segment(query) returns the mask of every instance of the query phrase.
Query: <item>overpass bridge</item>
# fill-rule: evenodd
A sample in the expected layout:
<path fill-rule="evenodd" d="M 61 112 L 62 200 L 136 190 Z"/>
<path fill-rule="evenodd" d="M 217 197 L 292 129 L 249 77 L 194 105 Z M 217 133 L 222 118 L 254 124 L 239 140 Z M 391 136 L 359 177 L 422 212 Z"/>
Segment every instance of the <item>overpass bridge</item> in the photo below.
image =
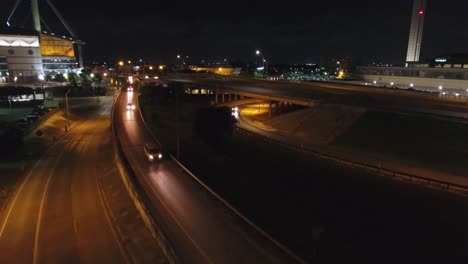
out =
<path fill-rule="evenodd" d="M 256 90 L 254 86 L 249 89 L 238 88 L 230 86 L 228 82 L 222 83 L 212 82 L 207 79 L 178 79 L 170 78 L 166 80 L 180 82 L 185 84 L 190 94 L 212 94 L 214 97 L 213 104 L 217 106 L 228 106 L 230 107 L 239 104 L 261 101 L 265 101 L 269 102 L 269 111 L 271 115 L 275 111 L 282 111 L 282 109 L 288 109 L 294 106 L 312 107 L 318 104 L 319 100 L 308 97 L 296 96 L 291 96 L 287 94 L 277 94 L 269 92 L 266 93 L 262 90 Z"/>

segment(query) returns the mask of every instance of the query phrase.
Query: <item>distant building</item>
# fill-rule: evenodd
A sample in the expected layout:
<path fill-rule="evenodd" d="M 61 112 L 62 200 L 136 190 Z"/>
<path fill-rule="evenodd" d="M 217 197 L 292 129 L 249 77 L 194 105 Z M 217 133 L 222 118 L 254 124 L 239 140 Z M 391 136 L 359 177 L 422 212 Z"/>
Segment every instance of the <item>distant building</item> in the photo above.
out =
<path fill-rule="evenodd" d="M 468 89 L 468 54 L 451 54 L 453 55 L 439 56 L 429 61 L 409 63 L 407 67 L 368 66 L 359 66 L 356 71 L 356 75 L 366 82 L 389 86 L 393 85 L 402 87 L 419 86 L 436 88 L 440 87 L 449 88 Z"/>
<path fill-rule="evenodd" d="M 4 35 L 0 35 L 0 78 L 2 82 L 13 81 L 26 82 L 37 78 L 41 74 L 43 74 L 43 67 L 39 39 L 37 36 L 29 35 Z"/>

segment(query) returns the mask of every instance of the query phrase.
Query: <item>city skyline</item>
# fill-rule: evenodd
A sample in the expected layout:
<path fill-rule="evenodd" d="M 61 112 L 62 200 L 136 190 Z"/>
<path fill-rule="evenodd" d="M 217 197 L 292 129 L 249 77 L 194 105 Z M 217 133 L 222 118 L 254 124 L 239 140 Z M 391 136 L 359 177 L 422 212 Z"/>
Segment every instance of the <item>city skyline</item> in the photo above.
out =
<path fill-rule="evenodd" d="M 318 63 L 321 56 L 352 57 L 365 63 L 380 62 L 397 64 L 404 63 L 411 17 L 412 1 L 396 1 L 384 8 L 363 0 L 351 2 L 338 1 L 332 6 L 326 3 L 302 4 L 282 6 L 240 3 L 223 9 L 217 2 L 190 3 L 180 6 L 169 3 L 154 4 L 148 1 L 137 6 L 116 5 L 103 1 L 96 3 L 85 0 L 78 6 L 69 6 L 63 2 L 54 3 L 80 38 L 87 43 L 84 50 L 85 58 L 103 60 L 119 57 L 139 57 L 167 63 L 175 62 L 177 53 L 192 57 L 196 61 L 209 57 L 225 57 L 230 59 L 253 60 L 255 56 L 255 50 L 259 48 L 272 63 Z M 452 1 L 450 6 L 444 5 L 443 1 L 437 0 L 428 3 L 421 55 L 421 60 L 449 53 L 468 53 L 468 37 L 462 29 L 468 25 L 468 20 L 462 13 L 468 6 L 464 1 Z M 0 4 L 0 10 L 9 10 L 15 1 L 9 0 Z M 65 31 L 54 20 L 48 23 L 58 31 Z M 13 17 L 13 22 L 21 25 L 21 15 Z M 7 11 L 0 13 L 2 23 L 6 22 Z M 49 18 L 47 9 L 40 12 Z"/>

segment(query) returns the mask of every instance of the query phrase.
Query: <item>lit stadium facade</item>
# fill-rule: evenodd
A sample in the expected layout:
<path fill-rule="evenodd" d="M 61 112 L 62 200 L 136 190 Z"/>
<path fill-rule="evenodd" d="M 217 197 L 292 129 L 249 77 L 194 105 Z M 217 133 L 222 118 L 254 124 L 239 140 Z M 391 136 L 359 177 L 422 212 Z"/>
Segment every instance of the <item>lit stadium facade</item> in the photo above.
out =
<path fill-rule="evenodd" d="M 57 16 L 62 22 L 72 37 L 62 36 L 58 36 L 51 32 L 41 31 L 38 0 L 31 0 L 31 7 L 34 25 L 34 29 L 27 29 L 10 27 L 9 20 L 7 22 L 8 28 L 0 30 L 0 83 L 5 82 L 34 82 L 41 78 L 49 75 L 53 77 L 54 75 L 80 71 L 82 67 L 82 60 L 80 59 L 81 43 L 74 35 L 70 28 L 63 19 L 51 2 L 47 1 L 50 6 Z M 17 0 L 9 19 L 10 19 L 21 0 Z"/>

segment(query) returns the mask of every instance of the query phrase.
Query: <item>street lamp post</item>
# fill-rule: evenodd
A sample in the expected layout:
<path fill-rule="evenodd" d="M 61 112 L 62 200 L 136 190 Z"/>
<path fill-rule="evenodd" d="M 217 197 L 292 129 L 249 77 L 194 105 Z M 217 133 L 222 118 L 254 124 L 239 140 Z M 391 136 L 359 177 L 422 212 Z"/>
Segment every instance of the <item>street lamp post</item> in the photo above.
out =
<path fill-rule="evenodd" d="M 68 100 L 68 94 L 71 90 L 72 89 L 68 89 L 68 90 L 65 94 L 66 103 L 67 119 L 67 125 L 70 125 L 69 107 Z"/>
<path fill-rule="evenodd" d="M 263 54 L 263 53 L 260 52 L 260 50 L 256 50 L 256 55 L 261 55 L 262 57 L 262 61 L 264 72 L 264 76 L 266 79 L 267 75 L 267 69 L 268 65 L 266 60 Z"/>
<path fill-rule="evenodd" d="M 41 83 L 41 90 L 43 94 L 43 99 L 45 99 L 45 95 L 44 84 L 45 76 L 41 74 L 38 76 L 38 78 Z"/>

